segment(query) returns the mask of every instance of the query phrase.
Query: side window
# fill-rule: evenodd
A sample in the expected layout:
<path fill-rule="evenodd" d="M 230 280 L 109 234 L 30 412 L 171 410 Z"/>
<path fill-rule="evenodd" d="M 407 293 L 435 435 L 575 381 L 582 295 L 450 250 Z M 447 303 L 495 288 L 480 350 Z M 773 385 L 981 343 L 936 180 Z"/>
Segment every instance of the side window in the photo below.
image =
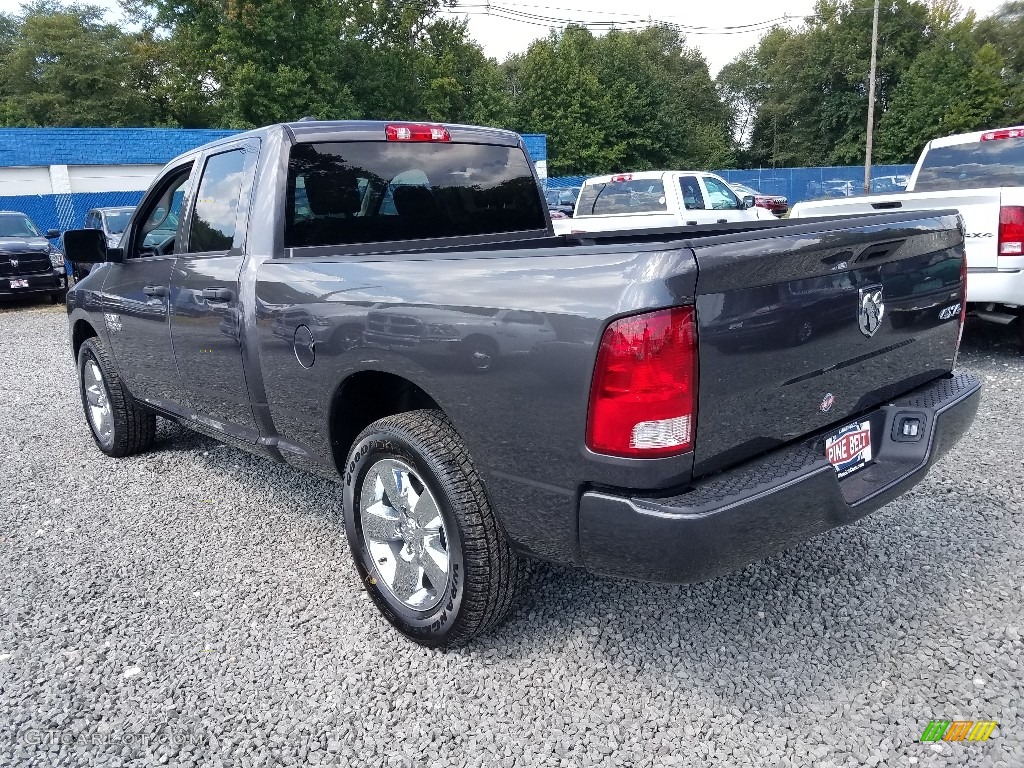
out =
<path fill-rule="evenodd" d="M 131 258 L 169 254 L 173 252 L 182 204 L 187 191 L 192 166 L 190 164 L 172 172 L 164 179 L 155 196 L 143 202 L 142 215 L 137 219 L 142 222 L 137 232 L 133 232 Z"/>
<path fill-rule="evenodd" d="M 696 176 L 683 176 L 679 179 L 684 202 L 684 205 L 687 210 L 705 210 L 705 204 L 702 192 Z"/>
<path fill-rule="evenodd" d="M 707 190 L 711 209 L 719 210 L 740 209 L 740 201 L 728 185 L 714 177 L 704 176 L 704 183 Z"/>
<path fill-rule="evenodd" d="M 84 227 L 86 229 L 92 229 L 96 228 L 95 224 L 94 215 L 92 212 L 89 212 L 85 218 Z"/>
<path fill-rule="evenodd" d="M 207 161 L 200 181 L 189 232 L 188 251 L 194 253 L 213 251 L 226 251 L 231 248 L 234 240 L 239 200 L 245 163 L 245 151 L 238 149 L 211 156 Z"/>

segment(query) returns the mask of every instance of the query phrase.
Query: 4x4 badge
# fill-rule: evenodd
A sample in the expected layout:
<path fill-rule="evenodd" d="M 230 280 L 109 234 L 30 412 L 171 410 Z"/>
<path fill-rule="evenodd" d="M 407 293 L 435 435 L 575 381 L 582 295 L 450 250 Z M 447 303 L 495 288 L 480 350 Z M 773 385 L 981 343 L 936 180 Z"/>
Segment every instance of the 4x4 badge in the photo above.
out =
<path fill-rule="evenodd" d="M 883 289 L 881 285 L 873 285 L 859 289 L 858 325 L 861 331 L 868 338 L 872 337 L 880 327 L 884 314 Z"/>

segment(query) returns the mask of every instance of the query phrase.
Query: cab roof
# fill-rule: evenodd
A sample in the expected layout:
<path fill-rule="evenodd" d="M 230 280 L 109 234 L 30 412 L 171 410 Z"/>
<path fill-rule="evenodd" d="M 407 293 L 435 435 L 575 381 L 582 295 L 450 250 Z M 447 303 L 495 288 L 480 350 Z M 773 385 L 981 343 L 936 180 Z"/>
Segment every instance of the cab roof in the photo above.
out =
<path fill-rule="evenodd" d="M 522 140 L 518 133 L 502 129 L 425 121 L 396 120 L 380 121 L 356 120 L 323 121 L 313 120 L 301 120 L 292 122 L 278 123 L 222 138 L 195 148 L 172 159 L 172 163 L 195 155 L 213 147 L 235 143 L 250 138 L 262 139 L 277 131 L 285 131 L 294 143 L 319 143 L 335 141 L 386 141 L 386 125 L 419 125 L 442 126 L 448 130 L 451 143 L 487 144 L 512 147 L 519 146 Z"/>

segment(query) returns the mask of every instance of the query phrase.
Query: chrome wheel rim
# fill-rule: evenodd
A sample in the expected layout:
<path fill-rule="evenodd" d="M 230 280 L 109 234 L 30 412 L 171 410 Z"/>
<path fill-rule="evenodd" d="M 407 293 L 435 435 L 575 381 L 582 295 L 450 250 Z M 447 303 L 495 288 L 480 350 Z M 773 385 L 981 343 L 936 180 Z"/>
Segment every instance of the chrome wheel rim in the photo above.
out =
<path fill-rule="evenodd" d="M 416 611 L 427 611 L 437 606 L 443 598 L 449 578 L 450 563 L 447 532 L 436 500 L 412 467 L 402 461 L 388 458 L 377 461 L 367 470 L 360 493 L 361 529 L 364 543 L 376 573 L 377 581 L 402 604 Z"/>
<path fill-rule="evenodd" d="M 83 371 L 83 383 L 85 394 L 87 415 L 91 426 L 94 432 L 104 443 L 110 441 L 113 425 L 112 412 L 109 400 L 109 395 L 100 369 L 95 360 L 89 359 L 85 364 Z"/>

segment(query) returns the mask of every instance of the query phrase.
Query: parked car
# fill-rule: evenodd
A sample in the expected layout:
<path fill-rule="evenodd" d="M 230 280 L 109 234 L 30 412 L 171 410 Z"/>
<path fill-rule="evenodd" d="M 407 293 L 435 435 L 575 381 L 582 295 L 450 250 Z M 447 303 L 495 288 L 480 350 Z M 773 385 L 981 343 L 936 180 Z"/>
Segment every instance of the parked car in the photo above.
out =
<path fill-rule="evenodd" d="M 545 191 L 545 200 L 550 211 L 558 211 L 568 217 L 572 217 L 575 206 L 580 191 L 580 187 L 566 187 L 564 188 L 551 188 Z"/>
<path fill-rule="evenodd" d="M 892 193 L 905 191 L 909 181 L 909 177 L 904 175 L 887 175 L 889 176 L 872 177 L 870 183 L 871 193 Z"/>
<path fill-rule="evenodd" d="M 765 195 L 753 188 L 743 184 L 734 182 L 729 184 L 732 188 L 741 199 L 750 196 L 754 197 L 755 205 L 766 209 L 775 215 L 781 217 L 785 215 L 789 209 L 787 197 L 780 195 Z"/>
<path fill-rule="evenodd" d="M 102 230 L 107 240 L 109 247 L 117 247 L 134 210 L 134 206 L 124 206 L 120 207 L 100 208 L 91 209 L 86 215 L 83 227 L 85 228 Z"/>
<path fill-rule="evenodd" d="M 87 212 L 82 226 L 87 229 L 97 229 L 102 231 L 107 239 L 108 247 L 118 247 L 121 235 L 127 226 L 135 206 L 121 206 L 123 207 L 95 208 Z M 81 279 L 88 273 L 91 265 L 87 264 L 72 264 L 72 273 L 77 281 Z"/>
<path fill-rule="evenodd" d="M 555 231 L 561 234 L 688 226 L 775 218 L 769 211 L 756 207 L 753 195 L 740 199 L 723 179 L 712 174 L 695 171 L 651 171 L 635 173 L 615 174 L 586 179 L 581 190 L 571 222 L 556 222 Z"/>
<path fill-rule="evenodd" d="M 972 424 L 982 383 L 971 374 L 953 371 L 961 328 L 963 235 L 957 214 L 901 212 L 807 222 L 765 219 L 555 237 L 525 146 L 518 135 L 496 129 L 404 123 L 302 121 L 233 135 L 177 157 L 158 175 L 116 249 L 95 229 L 66 233 L 69 256 L 99 265 L 68 294 L 69 327 L 85 418 L 100 451 L 119 458 L 153 447 L 157 414 L 269 458 L 334 477 L 358 580 L 390 624 L 429 647 L 460 644 L 495 625 L 511 608 L 527 556 L 627 578 L 684 583 L 721 574 L 875 510 L 915 485 Z M 941 267 L 944 290 L 930 295 L 934 321 L 894 327 L 885 312 Z M 661 175 L 620 186 L 610 179 L 581 197 L 594 210 L 603 194 L 644 202 L 668 193 Z M 145 241 L 173 213 L 178 226 L 156 252 Z M 824 305 L 831 316 L 808 334 L 791 332 Z M 709 205 L 736 200 L 725 184 L 720 198 L 699 182 Z M 668 176 L 682 196 L 687 184 Z"/>
<path fill-rule="evenodd" d="M 964 219 L 968 270 L 967 308 L 977 317 L 1002 324 L 1017 323 L 1021 344 L 1024 348 L 1024 126 L 955 135 L 932 140 L 925 146 L 903 193 L 862 197 L 846 201 L 801 202 L 793 207 L 791 218 L 827 215 L 869 213 L 886 210 L 921 211 L 958 210 Z"/>
<path fill-rule="evenodd" d="M 0 299 L 37 295 L 48 295 L 55 304 L 64 300 L 68 285 L 63 254 L 51 241 L 61 236 L 59 230 L 54 229 L 42 232 L 27 214 L 15 211 L 0 211 Z"/>
<path fill-rule="evenodd" d="M 839 179 L 826 180 L 822 184 L 822 191 L 821 196 L 833 198 L 857 196 L 862 190 L 854 181 Z"/>

